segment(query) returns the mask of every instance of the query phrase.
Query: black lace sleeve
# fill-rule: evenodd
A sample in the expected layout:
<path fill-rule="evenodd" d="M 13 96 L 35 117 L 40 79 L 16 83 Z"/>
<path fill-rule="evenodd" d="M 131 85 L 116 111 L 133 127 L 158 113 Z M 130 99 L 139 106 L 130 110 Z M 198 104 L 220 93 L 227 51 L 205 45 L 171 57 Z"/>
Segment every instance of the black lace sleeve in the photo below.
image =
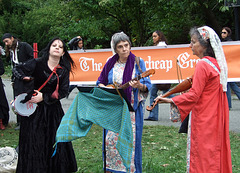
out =
<path fill-rule="evenodd" d="M 25 62 L 21 63 L 20 63 L 16 65 L 15 66 L 12 71 L 14 76 L 19 79 L 21 80 L 25 77 L 27 77 L 25 76 L 31 77 L 32 73 L 33 74 L 36 64 L 36 59 L 31 59 Z"/>

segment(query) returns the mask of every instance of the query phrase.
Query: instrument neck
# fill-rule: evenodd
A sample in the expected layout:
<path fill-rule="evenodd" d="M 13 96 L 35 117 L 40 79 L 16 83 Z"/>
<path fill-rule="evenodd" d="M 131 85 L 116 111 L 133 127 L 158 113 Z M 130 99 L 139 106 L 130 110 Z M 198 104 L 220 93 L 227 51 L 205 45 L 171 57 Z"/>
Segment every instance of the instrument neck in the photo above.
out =
<path fill-rule="evenodd" d="M 131 81 L 135 81 L 133 80 L 137 81 L 141 79 L 142 77 L 143 76 L 139 75 L 138 76 L 126 83 L 119 87 L 122 89 L 125 89 L 129 87 L 130 86 L 129 83 Z"/>

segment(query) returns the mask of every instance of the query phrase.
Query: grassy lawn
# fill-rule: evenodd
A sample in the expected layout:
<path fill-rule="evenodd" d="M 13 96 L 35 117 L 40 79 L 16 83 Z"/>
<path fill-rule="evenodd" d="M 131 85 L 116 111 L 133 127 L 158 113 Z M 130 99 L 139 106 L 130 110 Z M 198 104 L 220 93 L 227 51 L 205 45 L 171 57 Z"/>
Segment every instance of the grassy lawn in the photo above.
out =
<path fill-rule="evenodd" d="M 178 134 L 178 128 L 173 127 L 161 126 L 144 126 L 143 133 L 142 145 L 143 163 L 143 173 L 184 173 L 186 169 L 186 142 L 187 134 Z M 87 136 L 74 141 L 73 140 L 73 144 L 75 152 L 78 165 L 78 173 L 103 173 L 102 148 L 102 128 L 94 124 Z M 233 173 L 240 173 L 240 152 L 239 148 L 240 140 L 240 134 L 235 133 L 231 132 L 230 135 L 231 143 L 232 157 Z M 5 130 L 0 130 L 0 147 L 8 146 L 15 147 L 18 143 L 18 135 L 19 131 L 14 131 L 14 125 L 10 126 Z"/>

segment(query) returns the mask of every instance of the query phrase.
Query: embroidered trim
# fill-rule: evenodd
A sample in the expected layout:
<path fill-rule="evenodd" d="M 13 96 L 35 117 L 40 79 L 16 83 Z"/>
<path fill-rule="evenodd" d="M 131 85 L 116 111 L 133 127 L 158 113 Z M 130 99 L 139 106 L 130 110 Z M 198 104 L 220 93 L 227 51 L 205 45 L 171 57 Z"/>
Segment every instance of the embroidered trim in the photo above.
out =
<path fill-rule="evenodd" d="M 201 59 L 206 62 L 210 65 L 220 74 L 220 71 L 218 69 L 210 60 L 206 59 Z"/>

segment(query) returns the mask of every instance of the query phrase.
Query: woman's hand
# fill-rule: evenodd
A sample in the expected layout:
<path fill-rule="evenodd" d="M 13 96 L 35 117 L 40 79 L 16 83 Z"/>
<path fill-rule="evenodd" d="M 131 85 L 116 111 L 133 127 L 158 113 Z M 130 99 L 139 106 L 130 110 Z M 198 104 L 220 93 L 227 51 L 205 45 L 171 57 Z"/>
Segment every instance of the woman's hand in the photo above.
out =
<path fill-rule="evenodd" d="M 141 84 L 139 80 L 137 81 L 133 80 L 129 82 L 129 84 L 131 87 L 140 89 L 140 86 Z"/>
<path fill-rule="evenodd" d="M 162 95 L 161 95 L 157 97 L 153 100 L 155 101 L 163 103 L 173 103 L 172 99 L 168 98 L 162 97 Z"/>
<path fill-rule="evenodd" d="M 97 85 L 100 87 L 107 87 L 105 85 L 100 83 L 100 84 Z"/>
<path fill-rule="evenodd" d="M 35 93 L 33 95 L 30 101 L 28 102 L 37 103 L 43 101 L 43 98 L 42 93 L 37 90 L 34 90 Z"/>
<path fill-rule="evenodd" d="M 30 77 L 26 76 L 27 77 L 23 77 L 24 82 L 25 81 L 29 81 L 33 79 L 34 78 Z"/>
<path fill-rule="evenodd" d="M 129 82 L 129 85 L 134 88 L 137 88 L 142 91 L 146 91 L 147 89 L 147 88 L 144 84 L 140 83 L 139 79 L 138 81 L 134 80 L 133 80 Z"/>

